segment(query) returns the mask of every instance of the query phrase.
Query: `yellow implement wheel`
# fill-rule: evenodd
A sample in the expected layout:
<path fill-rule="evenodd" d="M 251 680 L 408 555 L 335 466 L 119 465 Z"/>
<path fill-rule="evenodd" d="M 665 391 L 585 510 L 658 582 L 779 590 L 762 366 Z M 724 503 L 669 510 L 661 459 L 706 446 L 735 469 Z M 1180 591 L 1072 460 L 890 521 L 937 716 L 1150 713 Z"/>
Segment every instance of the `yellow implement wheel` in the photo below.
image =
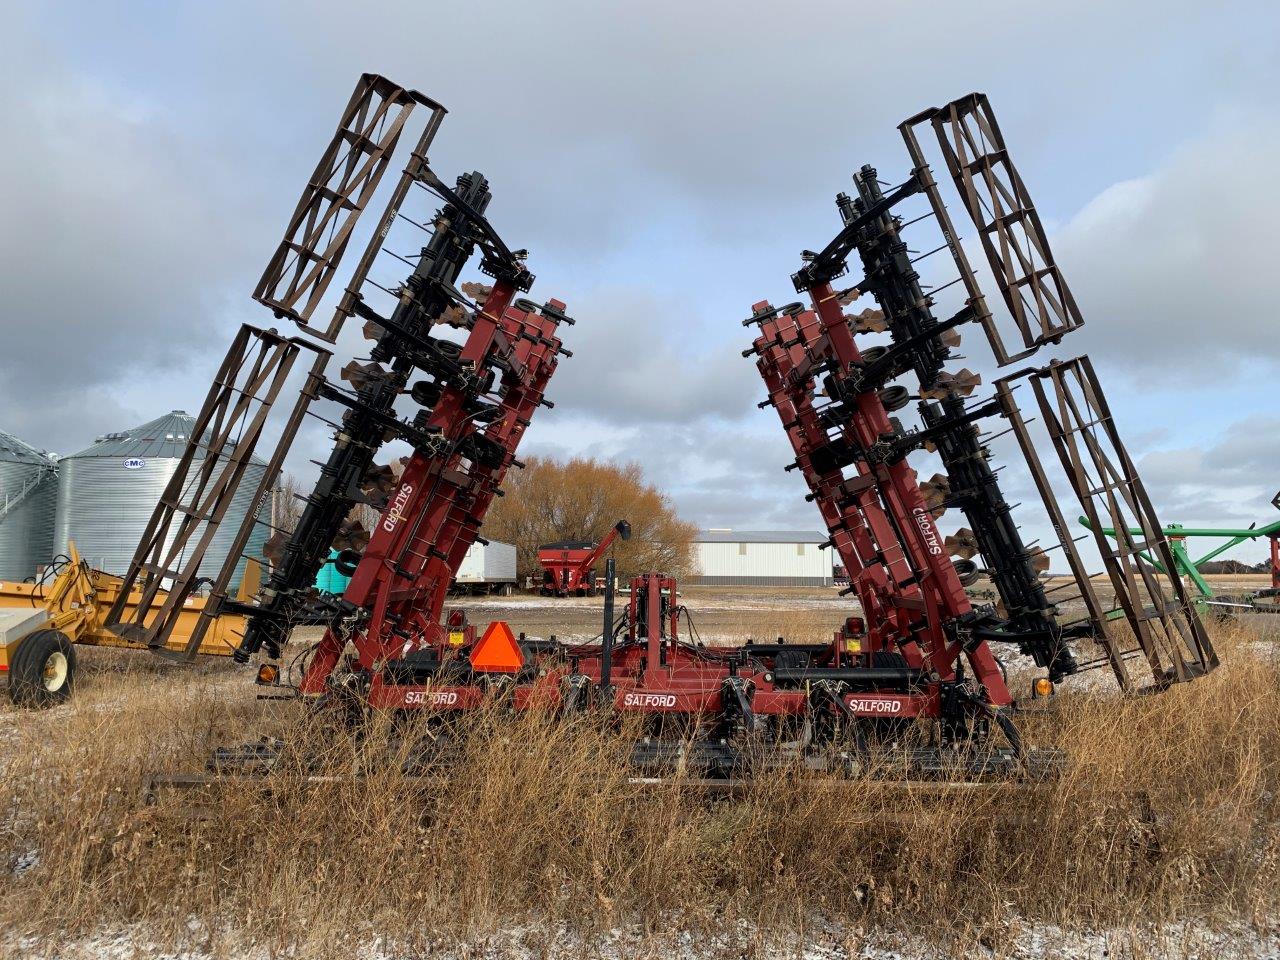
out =
<path fill-rule="evenodd" d="M 75 674 L 76 659 L 74 647 L 68 637 L 59 630 L 46 629 L 33 632 L 21 640 L 10 664 L 9 677 L 9 692 L 11 700 L 19 706 L 42 708 L 65 702 L 71 695 Z"/>

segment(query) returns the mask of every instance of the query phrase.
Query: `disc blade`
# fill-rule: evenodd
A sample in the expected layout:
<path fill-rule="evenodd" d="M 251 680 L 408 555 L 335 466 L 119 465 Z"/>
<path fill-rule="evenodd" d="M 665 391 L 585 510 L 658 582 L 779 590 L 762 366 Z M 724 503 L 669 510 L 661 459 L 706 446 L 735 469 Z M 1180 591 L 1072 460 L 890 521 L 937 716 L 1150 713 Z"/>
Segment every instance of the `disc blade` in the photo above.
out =
<path fill-rule="evenodd" d="M 944 372 L 939 374 L 938 378 L 929 386 L 922 386 L 919 392 L 920 399 L 933 400 L 941 400 L 946 398 L 950 392 L 950 382 L 947 374 Z"/>
<path fill-rule="evenodd" d="M 356 360 L 352 360 L 343 367 L 340 374 L 341 379 L 349 383 L 355 390 L 359 391 L 372 384 L 380 381 L 387 376 L 386 371 L 377 362 L 361 363 Z"/>
<path fill-rule="evenodd" d="M 928 480 L 920 483 L 920 489 L 925 499 L 926 505 L 931 509 L 938 507 L 950 496 L 951 489 L 948 477 L 942 473 L 937 473 Z"/>
<path fill-rule="evenodd" d="M 973 393 L 976 388 L 982 384 L 982 376 L 966 368 L 964 368 L 952 377 L 952 388 L 962 396 L 968 396 Z"/>
<path fill-rule="evenodd" d="M 854 327 L 857 332 L 866 333 L 883 332 L 889 328 L 883 311 L 875 308 L 868 308 L 852 317 Z"/>
<path fill-rule="evenodd" d="M 357 523 L 357 529 L 351 535 L 352 548 L 362 552 L 368 545 L 371 538 L 371 532 L 367 530 L 361 525 Z"/>
<path fill-rule="evenodd" d="M 460 305 L 454 304 L 446 308 L 436 322 L 460 329 L 469 329 L 474 323 L 474 314 Z"/>
<path fill-rule="evenodd" d="M 962 527 L 953 534 L 947 536 L 944 540 L 944 547 L 951 555 L 960 557 L 964 559 L 970 559 L 978 553 L 978 546 L 972 530 Z"/>
<path fill-rule="evenodd" d="M 283 531 L 276 531 L 263 543 L 262 553 L 273 565 L 277 565 L 283 560 L 283 549 L 288 540 L 290 535 Z"/>
<path fill-rule="evenodd" d="M 1033 569 L 1037 575 L 1042 575 L 1048 572 L 1051 563 L 1050 558 L 1044 550 L 1038 547 L 1034 547 L 1029 552 L 1029 561 Z"/>
<path fill-rule="evenodd" d="M 367 494 L 378 494 L 383 495 L 388 494 L 396 487 L 397 477 L 394 468 L 389 464 L 384 465 L 374 464 L 366 472 L 360 486 L 361 491 Z"/>
<path fill-rule="evenodd" d="M 333 548 L 339 550 L 351 550 L 362 551 L 368 544 L 370 537 L 369 533 L 358 520 L 346 520 L 341 526 L 332 544 Z"/>

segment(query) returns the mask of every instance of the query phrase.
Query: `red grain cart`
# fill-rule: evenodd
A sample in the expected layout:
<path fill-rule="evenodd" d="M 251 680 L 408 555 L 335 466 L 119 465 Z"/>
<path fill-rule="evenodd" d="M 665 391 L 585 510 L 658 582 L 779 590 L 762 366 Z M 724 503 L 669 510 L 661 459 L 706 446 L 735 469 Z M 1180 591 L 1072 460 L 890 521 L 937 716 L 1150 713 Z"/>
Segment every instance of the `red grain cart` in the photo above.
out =
<path fill-rule="evenodd" d="M 619 535 L 624 540 L 629 539 L 631 530 L 627 521 L 621 519 L 605 538 L 598 542 L 568 540 L 540 545 L 537 558 L 544 569 L 543 582 L 539 590 L 543 595 L 564 597 L 594 595 L 597 589 L 594 565 Z"/>

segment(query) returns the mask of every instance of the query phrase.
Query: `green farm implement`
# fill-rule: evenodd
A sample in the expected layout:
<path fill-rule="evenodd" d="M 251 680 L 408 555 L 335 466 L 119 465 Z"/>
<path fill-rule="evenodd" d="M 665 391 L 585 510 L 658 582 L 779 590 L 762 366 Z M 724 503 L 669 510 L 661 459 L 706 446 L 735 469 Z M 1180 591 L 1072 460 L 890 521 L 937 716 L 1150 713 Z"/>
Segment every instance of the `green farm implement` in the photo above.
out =
<path fill-rule="evenodd" d="M 1280 612 L 1280 519 L 1264 526 L 1252 525 L 1247 528 L 1210 527 L 1200 528 L 1171 524 L 1162 528 L 1161 533 L 1169 542 L 1175 565 L 1174 574 L 1184 578 L 1195 586 L 1197 604 L 1227 615 L 1234 609 L 1271 613 Z M 1205 565 L 1238 545 L 1264 538 L 1270 541 L 1270 587 L 1240 595 L 1217 595 L 1203 574 Z M 1224 541 L 1197 559 L 1193 559 L 1187 541 L 1194 540 L 1216 539 Z M 1168 572 L 1156 558 L 1142 553 L 1144 560 L 1163 572 Z M 1108 537 L 1115 537 L 1115 529 L 1103 527 L 1101 532 Z M 1081 517 L 1078 521 L 1087 528 L 1093 529 L 1087 518 Z M 1143 531 L 1131 529 L 1130 534 L 1140 535 Z"/>

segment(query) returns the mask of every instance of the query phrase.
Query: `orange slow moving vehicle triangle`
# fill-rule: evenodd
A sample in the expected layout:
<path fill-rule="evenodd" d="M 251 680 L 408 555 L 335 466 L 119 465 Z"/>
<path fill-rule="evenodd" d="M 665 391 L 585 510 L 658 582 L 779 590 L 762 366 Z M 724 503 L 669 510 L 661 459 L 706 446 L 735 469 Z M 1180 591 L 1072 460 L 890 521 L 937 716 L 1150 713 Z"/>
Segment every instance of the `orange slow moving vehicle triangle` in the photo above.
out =
<path fill-rule="evenodd" d="M 471 651 L 470 660 L 473 668 L 478 671 L 516 673 L 524 664 L 523 655 L 508 624 L 503 621 L 493 621 L 488 627 L 480 640 Z"/>

